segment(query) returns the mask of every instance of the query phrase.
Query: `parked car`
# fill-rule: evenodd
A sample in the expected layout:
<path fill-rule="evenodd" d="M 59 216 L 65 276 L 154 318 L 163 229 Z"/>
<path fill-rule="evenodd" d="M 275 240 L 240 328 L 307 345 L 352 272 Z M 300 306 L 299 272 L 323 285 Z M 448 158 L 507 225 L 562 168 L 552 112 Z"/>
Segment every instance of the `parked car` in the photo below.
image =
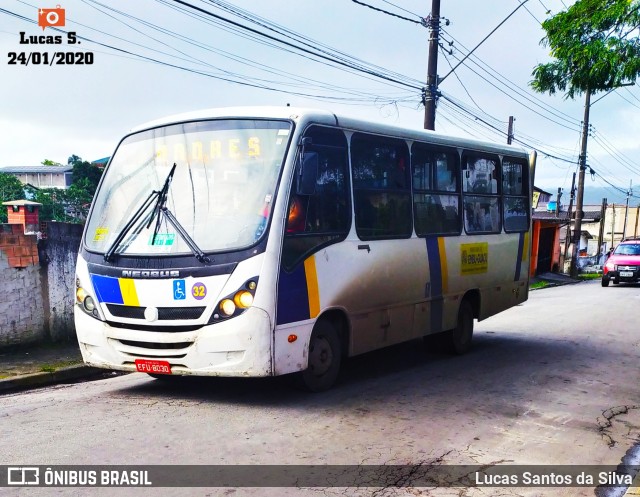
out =
<path fill-rule="evenodd" d="M 602 286 L 607 287 L 610 281 L 616 284 L 623 282 L 635 282 L 640 281 L 640 239 L 629 239 L 622 242 L 617 246 L 606 261 L 603 268 Z"/>

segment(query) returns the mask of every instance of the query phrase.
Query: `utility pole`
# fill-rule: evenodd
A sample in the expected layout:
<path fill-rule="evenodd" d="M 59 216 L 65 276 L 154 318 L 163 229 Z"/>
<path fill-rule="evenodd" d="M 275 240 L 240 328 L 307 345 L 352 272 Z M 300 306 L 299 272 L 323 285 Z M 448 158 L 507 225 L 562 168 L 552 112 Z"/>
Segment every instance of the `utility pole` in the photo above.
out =
<path fill-rule="evenodd" d="M 628 191 L 627 192 L 626 203 L 624 220 L 623 229 L 622 239 L 624 240 L 626 237 L 626 233 L 628 217 L 629 204 L 629 200 L 632 193 L 632 180 L 630 180 L 630 187 Z"/>
<path fill-rule="evenodd" d="M 583 125 L 581 144 L 581 152 L 579 160 L 579 170 L 578 189 L 576 203 L 575 222 L 574 227 L 573 246 L 570 270 L 570 276 L 576 278 L 578 273 L 578 266 L 577 264 L 579 252 L 579 243 L 580 243 L 582 219 L 584 215 L 583 208 L 584 184 L 586 167 L 587 149 L 587 144 L 589 125 L 589 117 L 591 92 L 588 88 L 585 93 L 585 103 Z"/>
<path fill-rule="evenodd" d="M 575 186 L 576 174 L 574 171 L 572 179 L 572 184 L 570 194 L 570 200 L 568 209 L 567 213 L 568 219 L 567 232 L 566 230 L 565 243 L 563 257 L 563 267 L 567 258 L 569 245 L 571 240 L 571 221 L 573 204 L 575 196 Z"/>
<path fill-rule="evenodd" d="M 507 144 L 512 144 L 512 143 L 514 136 L 513 128 L 514 120 L 515 122 L 514 116 L 509 116 L 508 130 L 507 137 Z"/>
<path fill-rule="evenodd" d="M 562 194 L 562 188 L 559 187 L 557 193 L 556 205 L 555 212 L 555 217 L 558 218 L 560 209 L 560 202 Z"/>
<path fill-rule="evenodd" d="M 602 200 L 600 222 L 598 240 L 598 264 L 600 260 L 600 255 L 604 255 L 602 248 L 604 236 L 605 221 L 607 205 L 607 198 L 603 198 Z"/>
<path fill-rule="evenodd" d="M 440 11 L 440 0 L 432 0 L 432 7 L 429 19 L 429 47 L 428 56 L 427 83 L 424 95 L 425 114 L 424 121 L 424 129 L 431 130 L 435 130 L 436 97 L 438 85 L 437 64 L 439 45 Z"/>

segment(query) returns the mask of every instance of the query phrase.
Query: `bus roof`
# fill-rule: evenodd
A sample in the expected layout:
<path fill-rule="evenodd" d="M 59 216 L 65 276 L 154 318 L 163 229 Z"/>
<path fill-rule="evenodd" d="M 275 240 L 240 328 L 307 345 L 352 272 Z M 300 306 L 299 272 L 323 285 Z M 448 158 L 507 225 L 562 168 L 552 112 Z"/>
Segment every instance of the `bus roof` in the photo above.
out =
<path fill-rule="evenodd" d="M 529 151 L 522 147 L 443 134 L 438 132 L 421 129 L 406 128 L 368 120 L 335 114 L 327 110 L 284 106 L 244 106 L 242 107 L 228 107 L 205 109 L 163 117 L 143 124 L 132 129 L 131 133 L 162 126 L 184 122 L 212 119 L 231 118 L 256 118 L 265 119 L 270 118 L 291 120 L 300 125 L 315 123 L 331 126 L 337 126 L 347 129 L 400 137 L 411 140 L 424 141 L 436 144 L 452 146 L 461 146 L 472 149 L 480 149 L 497 153 L 507 153 L 520 156 L 528 156 Z"/>

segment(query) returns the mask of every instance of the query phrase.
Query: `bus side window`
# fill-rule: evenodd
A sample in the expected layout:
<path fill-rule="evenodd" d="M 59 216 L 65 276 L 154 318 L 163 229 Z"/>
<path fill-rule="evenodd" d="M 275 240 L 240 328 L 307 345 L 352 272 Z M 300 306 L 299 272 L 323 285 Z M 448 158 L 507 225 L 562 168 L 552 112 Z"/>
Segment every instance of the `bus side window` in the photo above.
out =
<path fill-rule="evenodd" d="M 356 230 L 359 238 L 364 240 L 394 238 L 406 238 L 411 236 L 412 228 L 409 150 L 404 140 L 359 133 L 355 133 L 352 138 L 351 147 L 351 156 L 354 191 Z"/>
<path fill-rule="evenodd" d="M 498 233 L 502 231 L 498 188 L 499 168 L 499 157 L 491 155 L 463 152 L 462 157 L 463 189 L 465 194 L 463 195 L 464 211 L 464 226 L 467 233 Z"/>
<path fill-rule="evenodd" d="M 503 206 L 504 224 L 505 232 L 518 232 L 527 231 L 529 228 L 530 209 L 528 191 L 528 169 L 526 163 L 505 157 L 502 162 L 503 194 Z"/>
<path fill-rule="evenodd" d="M 459 235 L 461 231 L 460 208 L 460 198 L 458 190 L 459 153 L 455 150 L 438 148 L 424 143 L 414 142 L 411 151 L 411 162 L 413 182 L 413 203 L 416 235 L 423 236 L 441 234 Z"/>
<path fill-rule="evenodd" d="M 351 218 L 347 156 L 347 143 L 343 132 L 336 129 L 317 126 L 311 126 L 305 133 L 305 138 L 311 138 L 310 143 L 305 144 L 305 152 L 317 153 L 318 163 L 315 188 L 309 188 L 307 192 L 298 192 L 297 180 L 293 182 L 289 203 L 283 250 L 283 262 L 285 269 L 290 270 L 301 261 L 320 248 L 345 238 L 350 228 Z M 296 176 L 300 172 L 296 170 Z"/>

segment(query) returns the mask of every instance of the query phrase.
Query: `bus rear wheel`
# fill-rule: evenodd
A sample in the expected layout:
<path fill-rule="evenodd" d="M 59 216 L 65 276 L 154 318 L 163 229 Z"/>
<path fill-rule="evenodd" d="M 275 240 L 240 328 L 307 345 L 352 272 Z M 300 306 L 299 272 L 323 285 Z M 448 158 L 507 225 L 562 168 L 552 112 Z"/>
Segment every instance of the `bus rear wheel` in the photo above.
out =
<path fill-rule="evenodd" d="M 307 370 L 297 373 L 297 384 L 307 391 L 315 392 L 319 392 L 327 390 L 333 386 L 337 380 L 340 368 L 342 352 L 340 338 L 335 326 L 327 320 L 320 320 L 316 324 L 311 335 L 308 353 L 308 365 Z"/>
<path fill-rule="evenodd" d="M 463 300 L 460 305 L 458 313 L 457 323 L 455 328 L 446 332 L 447 342 L 447 347 L 451 353 L 459 355 L 463 354 L 469 351 L 471 347 L 473 334 L 474 318 L 473 308 L 468 300 Z"/>

